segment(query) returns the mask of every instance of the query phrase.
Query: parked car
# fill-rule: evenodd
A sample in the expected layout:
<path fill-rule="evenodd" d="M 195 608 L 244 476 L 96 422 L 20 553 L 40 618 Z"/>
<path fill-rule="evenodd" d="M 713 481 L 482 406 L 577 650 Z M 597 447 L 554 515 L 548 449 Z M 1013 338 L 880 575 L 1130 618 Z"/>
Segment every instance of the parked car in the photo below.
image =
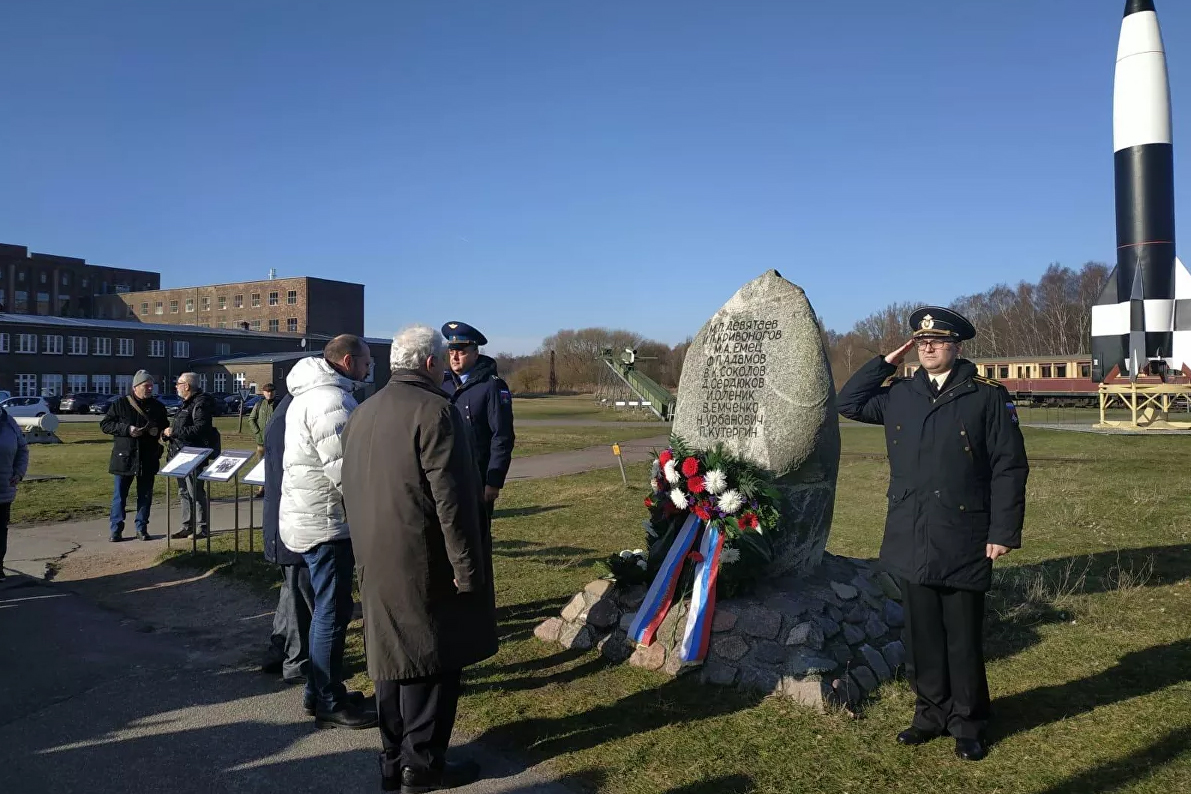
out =
<path fill-rule="evenodd" d="M 8 399 L 12 396 L 11 393 L 5 390 L 0 390 L 0 402 Z"/>
<path fill-rule="evenodd" d="M 43 397 L 12 397 L 3 401 L 0 406 L 12 416 L 17 417 L 40 417 L 52 413 L 49 405 Z"/>
<path fill-rule="evenodd" d="M 42 397 L 50 407 L 52 412 L 56 414 L 60 412 L 61 395 L 47 394 L 43 393 Z"/>
<path fill-rule="evenodd" d="M 121 395 L 107 395 L 95 401 L 90 408 L 91 414 L 105 415 L 112 403 L 123 398 Z"/>
<path fill-rule="evenodd" d="M 158 395 L 157 398 L 165 407 L 168 416 L 173 416 L 179 411 L 183 403 L 182 399 L 176 395 Z"/>
<path fill-rule="evenodd" d="M 243 411 L 245 415 L 249 414 L 253 409 L 264 397 L 260 395 L 253 395 L 243 402 Z"/>
<path fill-rule="evenodd" d="M 85 414 L 89 412 L 91 407 L 95 402 L 108 396 L 99 393 L 87 392 L 68 395 L 60 401 L 59 411 L 62 413 L 68 413 Z"/>

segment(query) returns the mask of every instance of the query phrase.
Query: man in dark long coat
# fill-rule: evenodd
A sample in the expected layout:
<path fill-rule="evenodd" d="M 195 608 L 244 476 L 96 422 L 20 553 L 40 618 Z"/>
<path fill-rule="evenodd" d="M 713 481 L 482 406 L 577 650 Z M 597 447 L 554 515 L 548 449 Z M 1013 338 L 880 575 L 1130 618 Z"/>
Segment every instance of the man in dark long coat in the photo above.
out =
<path fill-rule="evenodd" d="M 446 344 L 439 333 L 425 326 L 413 326 L 396 335 L 391 350 L 392 375 L 389 384 L 355 410 L 344 431 L 343 495 L 355 554 L 363 610 L 367 667 L 375 686 L 382 741 L 382 782 L 386 790 L 432 791 L 466 784 L 479 775 L 475 764 L 448 764 L 445 758 L 456 714 L 462 668 L 494 655 L 498 647 L 490 536 L 484 516 L 483 495 L 465 421 L 440 386 Z"/>
<path fill-rule="evenodd" d="M 955 753 L 963 760 L 979 760 L 988 753 L 984 733 L 991 709 L 983 655 L 984 594 L 990 587 L 993 561 L 1021 545 L 1028 463 L 1015 409 L 1003 385 L 978 375 L 974 363 L 959 357 L 963 340 L 973 338 L 976 330 L 966 318 L 945 308 L 928 306 L 915 310 L 910 316 L 913 338 L 897 350 L 864 364 L 839 392 L 839 413 L 852 420 L 884 425 L 890 468 L 888 512 L 880 562 L 901 584 L 906 621 L 903 633 L 907 651 L 907 674 L 917 698 L 914 721 L 897 738 L 902 745 L 918 745 L 946 732 L 956 739 Z M 921 366 L 912 377 L 883 386 L 912 346 L 917 346 Z"/>

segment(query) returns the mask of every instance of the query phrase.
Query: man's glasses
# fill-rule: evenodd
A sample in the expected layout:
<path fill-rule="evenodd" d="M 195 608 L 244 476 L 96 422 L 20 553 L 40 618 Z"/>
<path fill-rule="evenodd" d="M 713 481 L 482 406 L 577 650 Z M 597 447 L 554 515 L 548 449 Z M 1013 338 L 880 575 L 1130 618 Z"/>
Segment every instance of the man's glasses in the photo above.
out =
<path fill-rule="evenodd" d="M 932 349 L 943 349 L 953 344 L 951 341 L 941 340 L 920 340 L 916 342 L 916 346 L 919 350 Z"/>

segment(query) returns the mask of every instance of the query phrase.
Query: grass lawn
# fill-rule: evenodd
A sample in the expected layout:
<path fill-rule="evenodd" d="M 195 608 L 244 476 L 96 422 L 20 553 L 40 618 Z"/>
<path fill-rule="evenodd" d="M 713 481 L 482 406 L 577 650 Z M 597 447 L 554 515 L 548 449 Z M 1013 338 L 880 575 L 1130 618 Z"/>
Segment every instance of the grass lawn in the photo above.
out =
<path fill-rule="evenodd" d="M 909 722 L 914 701 L 904 681 L 887 684 L 859 721 L 838 713 L 819 715 L 781 700 L 759 698 L 604 662 L 593 653 L 565 652 L 532 638 L 532 629 L 598 573 L 597 562 L 610 551 L 641 545 L 641 491 L 623 488 L 617 470 L 509 484 L 493 527 L 502 639 L 500 654 L 467 672 L 468 687 L 460 709 L 460 730 L 533 761 L 549 759 L 571 784 L 607 792 L 690 794 L 747 792 L 1003 792 L 1015 794 L 1077 794 L 1191 791 L 1191 491 L 1183 486 L 1191 439 L 1179 437 L 1111 437 L 1026 429 L 1027 449 L 1036 457 L 1029 484 L 1025 547 L 998 564 L 997 588 L 990 599 L 987 639 L 990 685 L 994 700 L 993 752 L 978 765 L 955 760 L 949 739 L 911 750 L 897 746 L 892 737 Z M 884 517 L 887 470 L 879 428 L 846 428 L 844 450 L 830 551 L 872 558 L 878 549 Z M 350 637 L 349 656 L 355 686 L 367 689 L 358 623 Z M 244 563 L 232 571 L 264 585 L 271 576 L 260 564 Z M 630 473 L 643 482 L 646 467 L 638 465 Z"/>
<path fill-rule="evenodd" d="M 64 443 L 59 445 L 30 445 L 30 474 L 59 475 L 66 479 L 22 483 L 12 509 L 12 523 L 38 523 L 98 517 L 108 514 L 113 484 L 108 468 L 113 440 L 101 432 L 98 423 L 61 423 L 57 433 Z M 605 445 L 664 434 L 664 429 L 639 428 L 565 427 L 525 427 L 518 429 L 514 457 Z M 225 417 L 215 420 L 221 432 L 224 449 L 256 449 L 252 436 L 236 434 L 238 418 Z M 208 483 L 213 498 L 232 498 L 234 491 L 233 484 Z M 165 478 L 159 477 L 156 482 L 157 498 L 164 500 Z"/>

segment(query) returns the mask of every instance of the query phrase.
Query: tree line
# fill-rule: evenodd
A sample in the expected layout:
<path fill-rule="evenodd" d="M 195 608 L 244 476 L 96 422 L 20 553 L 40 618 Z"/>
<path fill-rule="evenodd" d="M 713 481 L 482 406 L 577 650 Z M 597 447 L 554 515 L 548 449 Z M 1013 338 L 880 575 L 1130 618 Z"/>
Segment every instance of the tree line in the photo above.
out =
<path fill-rule="evenodd" d="M 1052 263 L 1036 283 L 998 284 L 981 293 L 957 297 L 949 306 L 970 319 L 977 328 L 977 337 L 964 343 L 964 356 L 974 358 L 1081 354 L 1090 351 L 1091 309 L 1111 270 L 1101 262 L 1087 262 L 1078 270 Z M 552 350 L 558 392 L 593 392 L 601 382 L 606 366 L 598 359 L 604 349 L 611 348 L 617 356 L 627 347 L 637 350 L 637 368 L 666 388 L 676 389 L 691 336 L 674 346 L 622 329 L 588 328 L 561 330 L 545 339 L 533 354 L 518 356 L 496 354 L 498 369 L 516 393 L 545 393 L 550 385 L 550 355 Z M 909 337 L 908 314 L 923 302 L 894 302 L 854 324 L 850 331 L 843 332 L 822 328 L 823 339 L 838 387 L 863 363 L 902 344 Z"/>

